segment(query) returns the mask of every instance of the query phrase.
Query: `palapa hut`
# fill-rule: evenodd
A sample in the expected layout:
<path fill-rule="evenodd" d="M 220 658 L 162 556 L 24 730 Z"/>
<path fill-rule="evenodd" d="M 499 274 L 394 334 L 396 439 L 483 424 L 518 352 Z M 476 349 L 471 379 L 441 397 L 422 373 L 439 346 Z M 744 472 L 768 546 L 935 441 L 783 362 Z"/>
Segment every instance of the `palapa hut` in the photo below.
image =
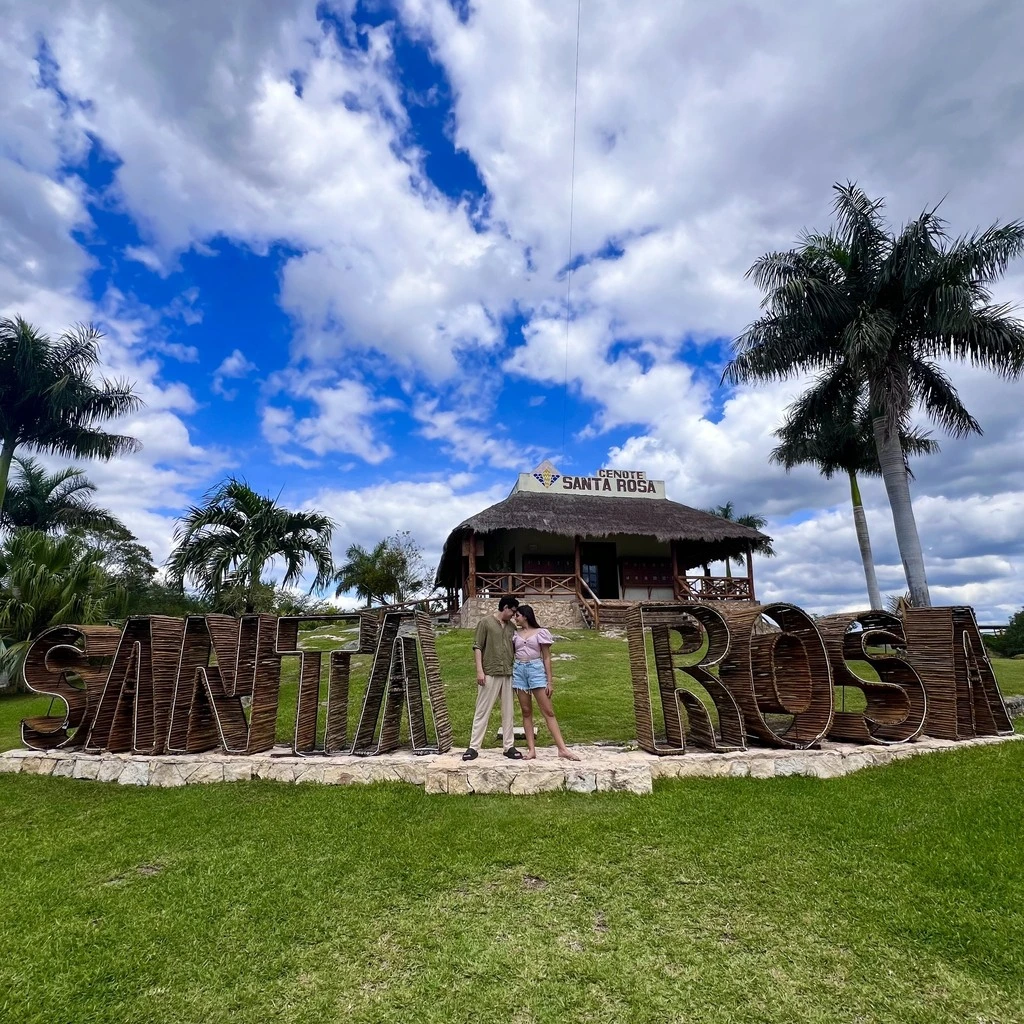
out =
<path fill-rule="evenodd" d="M 759 531 L 666 499 L 664 481 L 649 480 L 643 471 L 603 470 L 589 477 L 563 475 L 548 461 L 530 473 L 521 473 L 509 497 L 460 523 L 447 538 L 437 572 L 437 584 L 447 588 L 462 625 L 471 627 L 506 593 L 541 607 L 547 624 L 564 627 L 621 623 L 630 604 L 637 601 L 710 600 L 755 600 L 751 548 L 769 539 Z M 710 576 L 708 564 L 745 556 L 746 572 L 742 575 Z"/>

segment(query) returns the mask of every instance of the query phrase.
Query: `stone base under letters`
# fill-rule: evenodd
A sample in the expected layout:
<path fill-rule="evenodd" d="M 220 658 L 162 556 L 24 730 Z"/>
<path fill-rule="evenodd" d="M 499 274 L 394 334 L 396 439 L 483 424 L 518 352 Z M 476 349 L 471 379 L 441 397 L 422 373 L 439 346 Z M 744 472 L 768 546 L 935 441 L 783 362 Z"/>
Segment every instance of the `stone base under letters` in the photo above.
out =
<path fill-rule="evenodd" d="M 461 762 L 461 748 L 442 755 L 417 756 L 406 750 L 372 757 L 345 755 L 298 757 L 283 747 L 264 755 L 236 756 L 214 753 L 168 756 L 137 756 L 125 754 L 87 754 L 75 750 L 37 751 L 18 749 L 0 753 L 0 773 L 24 773 L 134 785 L 163 787 L 267 779 L 281 782 L 338 785 L 399 782 L 422 786 L 427 794 L 466 795 L 475 793 L 524 795 L 553 791 L 650 793 L 656 779 L 706 777 L 748 777 L 761 779 L 797 775 L 828 779 L 922 754 L 1023 740 L 1024 734 L 979 738 L 956 742 L 929 738 L 893 747 L 825 742 L 816 750 L 785 750 L 762 747 L 731 753 L 689 752 L 681 756 L 657 757 L 638 750 L 611 746 L 580 745 L 572 748 L 582 759 L 577 763 L 558 758 L 555 748 L 541 748 L 535 761 L 511 761 L 497 749 L 485 749 L 474 762 Z"/>

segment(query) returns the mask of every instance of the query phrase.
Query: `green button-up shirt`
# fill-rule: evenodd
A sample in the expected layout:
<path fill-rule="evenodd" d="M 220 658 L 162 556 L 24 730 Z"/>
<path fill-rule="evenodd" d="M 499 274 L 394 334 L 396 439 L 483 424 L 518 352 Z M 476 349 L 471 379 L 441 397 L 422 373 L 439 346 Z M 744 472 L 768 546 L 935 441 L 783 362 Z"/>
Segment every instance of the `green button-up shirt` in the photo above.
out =
<path fill-rule="evenodd" d="M 495 618 L 493 614 L 489 614 L 479 622 L 475 632 L 474 649 L 480 650 L 483 669 L 485 674 L 493 676 L 511 676 L 514 656 L 512 638 L 516 630 L 511 622 L 504 623 Z"/>

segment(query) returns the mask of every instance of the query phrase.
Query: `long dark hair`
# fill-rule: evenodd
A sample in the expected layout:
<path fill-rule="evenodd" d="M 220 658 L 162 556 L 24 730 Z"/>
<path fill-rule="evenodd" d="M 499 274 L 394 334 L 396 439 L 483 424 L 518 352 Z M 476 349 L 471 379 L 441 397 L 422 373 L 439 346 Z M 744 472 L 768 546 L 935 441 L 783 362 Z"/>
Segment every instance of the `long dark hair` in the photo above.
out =
<path fill-rule="evenodd" d="M 540 628 L 533 609 L 529 604 L 520 604 L 517 609 L 517 613 L 523 616 L 526 620 L 530 628 L 536 629 Z"/>

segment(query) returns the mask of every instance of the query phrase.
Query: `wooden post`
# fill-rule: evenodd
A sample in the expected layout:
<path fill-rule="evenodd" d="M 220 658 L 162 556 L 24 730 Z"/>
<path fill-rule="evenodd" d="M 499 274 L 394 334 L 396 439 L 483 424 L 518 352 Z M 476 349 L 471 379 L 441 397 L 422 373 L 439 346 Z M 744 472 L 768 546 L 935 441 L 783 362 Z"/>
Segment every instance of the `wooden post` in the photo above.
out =
<path fill-rule="evenodd" d="M 675 540 L 671 540 L 670 545 L 673 598 L 678 601 L 680 597 L 679 573 L 677 543 Z"/>
<path fill-rule="evenodd" d="M 472 598 L 476 596 L 477 588 L 476 547 L 476 535 L 475 531 L 470 531 L 469 536 L 468 566 L 469 578 L 469 597 Z"/>
<path fill-rule="evenodd" d="M 746 552 L 746 565 L 748 586 L 749 600 L 753 601 L 755 599 L 754 588 L 752 560 L 752 553 L 751 548 L 749 545 Z"/>
<path fill-rule="evenodd" d="M 582 595 L 582 588 L 581 584 L 582 578 L 581 547 L 581 537 L 577 534 L 574 538 L 574 570 L 576 577 L 576 588 L 577 596 Z"/>

